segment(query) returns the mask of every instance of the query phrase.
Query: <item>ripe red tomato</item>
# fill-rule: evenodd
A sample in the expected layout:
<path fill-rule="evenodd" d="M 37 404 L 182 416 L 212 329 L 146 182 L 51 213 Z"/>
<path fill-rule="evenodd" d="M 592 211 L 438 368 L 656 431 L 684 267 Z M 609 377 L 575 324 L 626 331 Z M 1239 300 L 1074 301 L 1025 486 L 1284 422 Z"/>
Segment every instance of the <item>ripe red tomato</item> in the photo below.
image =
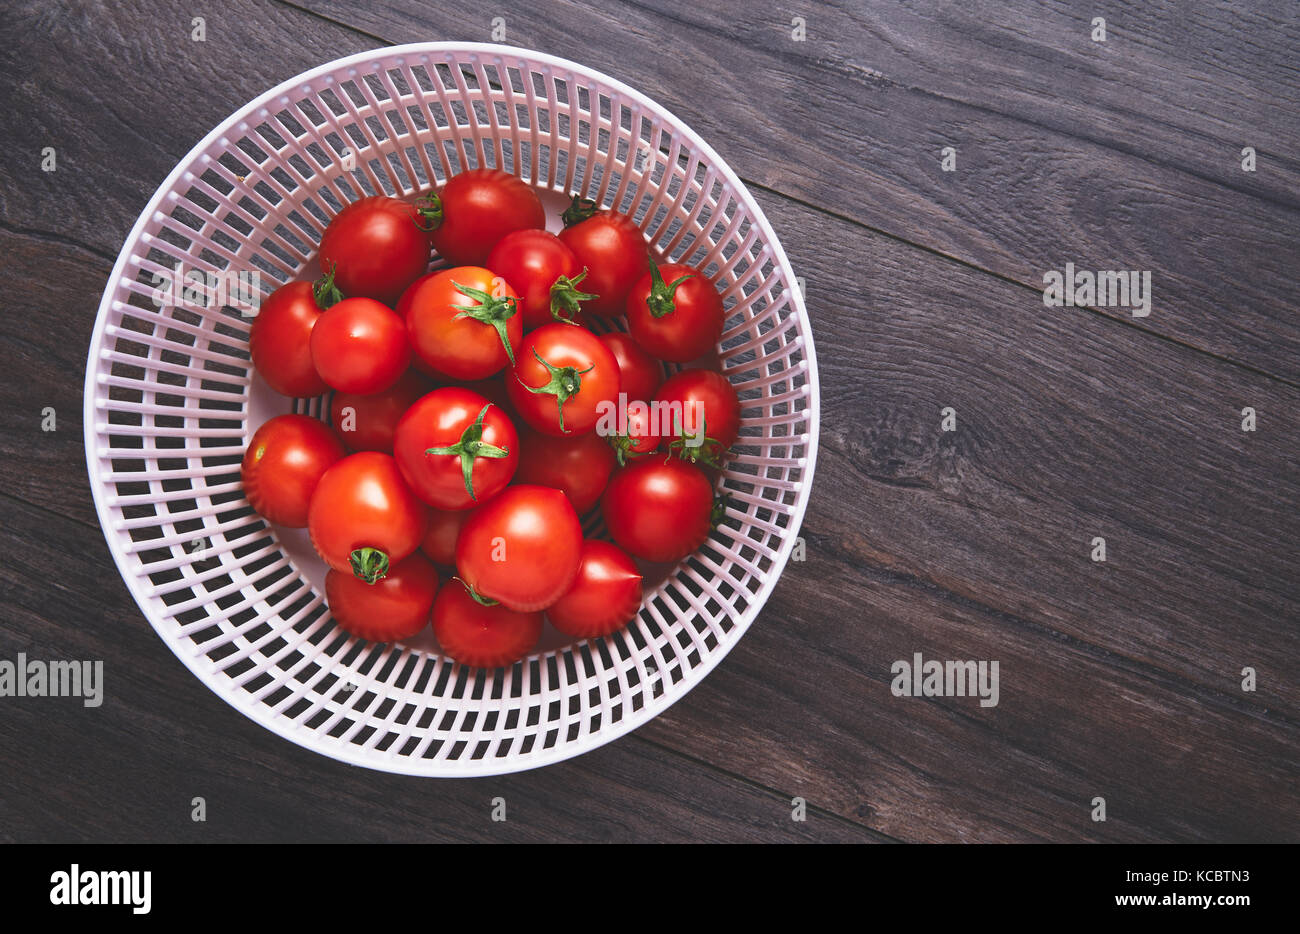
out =
<path fill-rule="evenodd" d="M 686 369 L 669 378 L 658 390 L 655 399 L 661 406 L 672 406 L 675 413 L 679 405 L 682 419 L 674 424 L 681 429 L 672 433 L 673 452 L 690 460 L 699 460 L 711 466 L 720 466 L 721 458 L 736 440 L 739 434 L 740 404 L 736 391 L 728 379 L 718 372 L 702 369 Z"/>
<path fill-rule="evenodd" d="M 402 319 L 384 304 L 369 298 L 349 298 L 335 304 L 321 315 L 312 331 L 310 345 L 314 365 L 327 384 L 339 391 L 362 395 L 379 393 L 391 387 L 409 367 L 411 353 Z"/>
<path fill-rule="evenodd" d="M 517 433 L 512 423 L 502 410 L 477 393 L 460 387 L 443 387 L 423 396 L 401 418 L 395 431 L 394 454 L 403 477 L 418 496 L 432 507 L 445 510 L 468 509 L 493 497 L 509 483 L 515 472 L 519 457 Z"/>
<path fill-rule="evenodd" d="M 443 651 L 458 662 L 472 666 L 492 668 L 510 665 L 526 656 L 540 638 L 543 626 L 541 612 L 521 612 L 512 610 L 501 604 L 487 606 L 476 601 L 460 583 L 451 582 L 440 591 L 434 603 L 432 615 L 433 630 Z"/>
<path fill-rule="evenodd" d="M 539 328 L 526 336 L 520 346 L 512 372 L 506 378 L 507 393 L 515 410 L 531 427 L 545 434 L 562 435 L 585 433 L 593 429 L 604 406 L 616 404 L 619 391 L 619 366 L 608 349 L 589 331 L 581 327 L 557 322 Z"/>
<path fill-rule="evenodd" d="M 523 324 L 517 308 L 518 296 L 503 278 L 480 266 L 462 266 L 428 275 L 414 283 L 401 298 L 396 311 L 404 319 L 415 356 L 435 373 L 457 380 L 479 380 L 493 375 L 514 362 L 523 336 Z"/>
<path fill-rule="evenodd" d="M 544 208 L 535 191 L 520 179 L 502 170 L 485 168 L 466 171 L 449 178 L 440 190 L 417 201 L 431 230 L 430 239 L 440 255 L 453 266 L 484 265 L 494 245 L 512 231 L 527 229 L 543 229 L 546 223 Z"/>
<path fill-rule="evenodd" d="M 308 509 L 314 491 L 324 473 L 347 453 L 340 440 L 331 428 L 318 420 L 304 415 L 286 414 L 269 419 L 253 435 L 241 462 L 241 477 L 247 498 L 257 513 L 273 523 L 287 527 L 302 528 L 308 524 Z"/>
<path fill-rule="evenodd" d="M 406 485 L 393 457 L 379 452 L 360 452 L 346 457 L 334 464 L 321 478 L 311 499 L 308 520 L 309 535 L 314 547 L 329 566 L 340 571 L 351 571 L 368 583 L 381 579 L 391 566 L 416 550 L 423 539 L 429 519 L 428 509 Z"/>
<path fill-rule="evenodd" d="M 649 403 L 639 400 L 628 401 L 607 422 L 598 423 L 596 433 L 605 437 L 615 455 L 618 464 L 623 465 L 629 461 L 658 450 L 664 436 L 663 429 L 672 425 L 671 421 L 661 426 L 662 417 L 656 417 L 656 411 Z"/>
<path fill-rule="evenodd" d="M 615 451 L 596 433 L 557 437 L 525 429 L 520 436 L 520 460 L 515 476 L 515 482 L 551 487 L 562 490 L 568 497 L 576 512 L 581 515 L 595 506 L 606 486 L 615 463 Z"/>
<path fill-rule="evenodd" d="M 334 273 L 334 283 L 344 296 L 370 298 L 390 306 L 394 304 L 409 285 L 426 272 L 430 258 L 430 235 L 419 226 L 424 223 L 411 203 L 383 196 L 364 197 L 344 207 L 327 226 L 321 238 L 319 254 L 322 274 Z"/>
<path fill-rule="evenodd" d="M 497 601 L 514 610 L 527 612 L 544 609 L 566 592 L 576 574 L 581 553 L 582 533 L 578 517 L 563 491 L 535 485 L 513 485 L 474 510 L 462 529 L 457 543 L 456 562 L 461 579 L 481 597 Z"/>
<path fill-rule="evenodd" d="M 447 510 L 431 509 L 429 526 L 421 545 L 421 550 L 436 564 L 455 567 L 455 550 L 460 531 L 466 519 L 472 514 L 472 510 Z"/>
<path fill-rule="evenodd" d="M 546 611 L 546 616 L 558 631 L 581 638 L 593 638 L 607 635 L 619 629 L 635 617 L 642 603 L 642 576 L 632 559 L 616 546 L 599 540 L 585 540 L 583 546 L 578 573 L 570 589 Z"/>
<path fill-rule="evenodd" d="M 650 401 L 663 379 L 660 363 L 639 347 L 630 335 L 620 332 L 611 332 L 597 337 L 611 352 L 620 366 L 620 388 L 629 402 L 635 400 Z"/>
<path fill-rule="evenodd" d="M 651 264 L 651 270 L 639 279 L 628 295 L 626 305 L 630 333 L 641 348 L 660 359 L 681 363 L 697 359 L 714 349 L 720 338 L 725 317 L 722 299 L 714 286 L 697 270 L 684 264 Z"/>
<path fill-rule="evenodd" d="M 596 297 L 578 288 L 588 275 L 570 249 L 555 235 L 544 230 L 530 230 L 514 231 L 501 239 L 492 250 L 486 262 L 487 267 L 504 278 L 517 293 L 525 332 L 558 320 L 580 323 L 580 303 Z"/>
<path fill-rule="evenodd" d="M 277 393 L 293 397 L 313 397 L 323 393 L 329 388 L 313 366 L 310 349 L 310 336 L 317 320 L 324 310 L 317 301 L 312 282 L 290 282 L 276 289 L 261 305 L 250 331 L 250 353 L 255 369 Z"/>
<path fill-rule="evenodd" d="M 402 415 L 422 396 L 432 389 L 432 382 L 411 368 L 393 386 L 382 392 L 369 395 L 359 395 L 341 392 L 334 393 L 331 405 L 331 421 L 350 451 L 372 450 L 392 454 L 395 428 Z"/>
<path fill-rule="evenodd" d="M 327 572 L 325 584 L 327 603 L 336 621 L 351 634 L 376 642 L 391 642 L 408 638 L 420 632 L 429 621 L 439 582 L 437 573 L 430 561 L 417 551 L 390 566 L 386 576 L 371 585 L 350 573 L 332 569 Z"/>
<path fill-rule="evenodd" d="M 649 255 L 644 235 L 632 219 L 626 215 L 613 211 L 594 212 L 594 204 L 588 200 L 575 197 L 573 205 L 563 214 L 566 228 L 557 236 L 589 271 L 582 285 L 584 291 L 598 296 L 584 304 L 584 311 L 599 315 L 618 315 L 623 313 L 629 291 L 645 271 Z"/>
<path fill-rule="evenodd" d="M 617 471 L 611 479 L 602 500 L 602 514 L 609 532 L 617 544 L 632 555 L 654 562 L 675 562 L 699 548 L 709 536 L 713 503 L 712 486 L 703 471 L 691 464 L 675 458 L 650 457 L 635 461 Z"/>

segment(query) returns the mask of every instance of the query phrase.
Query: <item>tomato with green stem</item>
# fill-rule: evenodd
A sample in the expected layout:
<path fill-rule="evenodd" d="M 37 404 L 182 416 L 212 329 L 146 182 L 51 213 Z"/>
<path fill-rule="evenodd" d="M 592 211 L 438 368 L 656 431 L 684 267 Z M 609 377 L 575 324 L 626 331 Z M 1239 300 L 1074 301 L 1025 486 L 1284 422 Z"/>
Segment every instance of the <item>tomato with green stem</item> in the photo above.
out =
<path fill-rule="evenodd" d="M 461 387 L 444 387 L 424 395 L 402 416 L 395 430 L 394 455 L 404 480 L 426 504 L 442 510 L 468 509 L 494 496 L 508 484 L 514 475 L 519 457 L 517 432 L 503 410 L 475 392 Z"/>
<path fill-rule="evenodd" d="M 327 225 L 320 242 L 319 257 L 322 274 L 333 275 L 335 284 L 344 296 L 369 298 L 392 306 L 408 286 L 427 271 L 430 258 L 430 239 L 416 207 L 408 202 L 384 196 L 371 196 L 348 204 Z"/>
<path fill-rule="evenodd" d="M 584 311 L 595 315 L 614 316 L 623 314 L 628 293 L 644 272 L 649 254 L 644 234 L 631 218 L 619 212 L 597 210 L 593 201 L 575 196 L 573 202 L 563 215 L 565 227 L 557 236 L 574 254 L 580 264 L 589 270 L 582 284 L 583 290 L 597 297 L 584 303 Z"/>
<path fill-rule="evenodd" d="M 463 172 L 449 178 L 438 191 L 416 200 L 422 222 L 434 247 L 442 258 L 453 266 L 484 265 L 492 249 L 502 238 L 515 231 L 529 229 L 543 229 L 546 223 L 545 212 L 536 191 L 517 177 L 499 169 L 480 168 Z"/>
<path fill-rule="evenodd" d="M 272 389 L 281 394 L 292 397 L 307 398 L 322 394 L 329 388 L 313 364 L 310 345 L 312 331 L 321 314 L 341 297 L 332 284 L 332 277 L 328 276 L 316 283 L 291 282 L 277 288 L 261 305 L 250 329 L 250 354 L 254 367 Z"/>
<path fill-rule="evenodd" d="M 657 264 L 651 261 L 649 271 L 639 279 L 628 294 L 626 308 L 630 334 L 642 349 L 659 359 L 680 363 L 696 360 L 713 350 L 720 339 L 725 316 L 722 298 L 709 280 L 693 267 L 673 263 Z"/>
<path fill-rule="evenodd" d="M 315 549 L 332 569 L 352 573 L 370 583 L 383 578 L 391 565 L 415 551 L 423 539 L 429 519 L 428 508 L 406 484 L 393 457 L 379 452 L 360 452 L 341 459 L 325 472 L 312 495 L 308 518 L 309 535 Z"/>
<path fill-rule="evenodd" d="M 713 370 L 690 368 L 673 375 L 660 386 L 654 401 L 674 412 L 680 411 L 683 417 L 676 425 L 670 441 L 670 450 L 679 456 L 714 467 L 720 467 L 722 459 L 738 438 L 740 419 L 740 402 L 736 390 L 725 376 Z"/>
<path fill-rule="evenodd" d="M 475 667 L 494 668 L 510 665 L 526 656 L 538 644 L 543 628 L 543 617 L 539 611 L 515 611 L 501 604 L 486 605 L 476 600 L 460 582 L 452 581 L 442 588 L 433 605 L 432 618 L 433 631 L 443 651 L 457 662 Z"/>
<path fill-rule="evenodd" d="M 615 425 L 616 430 L 606 438 L 620 466 L 651 453 L 659 448 L 663 438 L 661 420 L 649 403 L 639 400 L 625 401 L 623 423 Z M 596 432 L 602 431 L 599 424 Z"/>
<path fill-rule="evenodd" d="M 456 380 L 477 380 L 489 377 L 515 362 L 523 336 L 522 319 L 518 312 L 518 296 L 503 278 L 481 266 L 463 266 L 430 274 L 415 282 L 401 298 L 396 313 L 405 320 L 410 343 L 416 357 L 429 371 Z"/>
<path fill-rule="evenodd" d="M 556 436 L 582 433 L 592 431 L 604 406 L 616 404 L 619 391 L 619 369 L 613 354 L 589 331 L 573 324 L 553 323 L 537 329 L 522 340 L 513 370 L 507 375 L 506 386 L 510 402 L 521 418 L 537 431 Z"/>
<path fill-rule="evenodd" d="M 326 471 L 346 455 L 344 446 L 333 430 L 317 419 L 297 414 L 284 414 L 268 420 L 254 434 L 245 452 L 241 465 L 241 477 L 246 496 L 256 512 L 272 523 L 293 528 L 307 527 L 310 499 Z"/>
<path fill-rule="evenodd" d="M 327 572 L 325 586 L 327 603 L 334 618 L 349 633 L 374 642 L 392 642 L 409 638 L 420 632 L 429 622 L 439 583 L 437 571 L 427 558 L 417 551 L 391 565 L 384 577 L 374 583 L 368 583 L 351 573 L 332 569 Z"/>
<path fill-rule="evenodd" d="M 546 231 L 529 229 L 510 233 L 498 242 L 489 255 L 485 266 L 505 279 L 517 293 L 525 332 L 555 321 L 580 323 L 581 303 L 597 297 L 579 287 L 589 274 L 569 248 L 553 234 Z"/>

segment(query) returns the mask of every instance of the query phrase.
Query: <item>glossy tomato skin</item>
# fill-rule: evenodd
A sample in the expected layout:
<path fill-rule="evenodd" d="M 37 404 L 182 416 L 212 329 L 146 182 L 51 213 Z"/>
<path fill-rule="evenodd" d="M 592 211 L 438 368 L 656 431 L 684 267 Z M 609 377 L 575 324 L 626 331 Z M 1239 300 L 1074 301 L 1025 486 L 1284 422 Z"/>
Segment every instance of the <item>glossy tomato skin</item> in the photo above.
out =
<path fill-rule="evenodd" d="M 588 275 L 582 284 L 582 290 L 598 297 L 583 304 L 584 311 L 591 314 L 613 316 L 623 314 L 628 293 L 641 276 L 646 272 L 649 255 L 645 237 L 632 219 L 618 212 L 600 212 L 560 232 L 558 238 L 572 250 L 581 265 L 588 269 Z"/>
<path fill-rule="evenodd" d="M 510 665 L 526 656 L 539 641 L 544 626 L 541 612 L 518 612 L 503 605 L 485 606 L 475 601 L 460 583 L 451 581 L 440 592 L 433 605 L 432 622 L 435 635 L 444 652 L 460 663 L 478 667 L 492 668 Z"/>
<path fill-rule="evenodd" d="M 661 364 L 639 347 L 630 335 L 620 332 L 611 332 L 597 337 L 611 352 L 620 366 L 620 388 L 629 402 L 637 400 L 650 402 L 663 379 Z"/>
<path fill-rule="evenodd" d="M 553 323 L 537 329 L 525 337 L 516 356 L 516 365 L 506 377 L 507 393 L 514 409 L 529 426 L 545 435 L 562 436 L 585 433 L 594 429 L 604 406 L 616 404 L 620 387 L 618 364 L 609 350 L 587 329 L 564 323 Z M 530 391 L 527 387 L 538 389 L 550 385 L 560 393 Z M 577 387 L 570 395 L 569 386 Z"/>
<path fill-rule="evenodd" d="M 412 204 L 383 196 L 363 198 L 346 206 L 329 224 L 322 236 L 319 253 L 322 274 L 328 275 L 334 269 L 334 285 L 347 297 L 366 297 L 392 306 L 410 284 L 426 272 L 430 257 L 430 236 L 419 228 L 423 221 Z"/>
<path fill-rule="evenodd" d="M 497 600 L 509 608 L 523 612 L 543 610 L 566 592 L 578 570 L 583 535 L 577 514 L 563 491 L 535 485 L 512 485 L 476 509 L 461 530 L 456 549 L 458 576 L 481 596 Z"/>
<path fill-rule="evenodd" d="M 317 372 L 311 358 L 310 339 L 313 328 L 322 311 L 315 299 L 312 282 L 290 282 L 276 289 L 262 304 L 252 324 L 250 334 L 250 353 L 254 367 L 272 389 L 281 394 L 292 397 L 314 397 L 325 392 L 329 387 Z"/>
<path fill-rule="evenodd" d="M 605 439 L 593 432 L 570 436 L 556 437 L 525 429 L 520 436 L 520 462 L 514 478 L 516 482 L 550 487 L 564 491 L 578 515 L 583 515 L 598 503 L 615 465 L 615 452 Z"/>
<path fill-rule="evenodd" d="M 498 241 L 514 231 L 526 229 L 543 229 L 546 224 L 544 209 L 535 191 L 517 177 L 498 169 L 475 169 L 452 176 L 437 193 L 441 203 L 442 221 L 430 237 L 439 254 L 453 266 L 485 266 L 489 254 Z"/>
<path fill-rule="evenodd" d="M 312 331 L 311 350 L 314 365 L 327 384 L 339 391 L 361 395 L 375 394 L 391 388 L 408 368 L 412 356 L 402 319 L 386 305 L 370 298 L 349 298 L 335 304 L 321 315 Z"/>
<path fill-rule="evenodd" d="M 459 315 L 466 308 L 483 307 L 481 302 L 459 290 L 458 285 L 482 292 L 508 302 L 516 310 L 504 320 L 505 335 L 516 358 L 523 336 L 522 318 L 517 309 L 518 298 L 509 283 L 486 268 L 478 266 L 462 266 L 430 274 L 416 281 L 402 297 L 396 311 L 405 321 L 410 343 L 423 371 L 454 380 L 481 380 L 498 373 L 511 362 L 497 327 L 490 323 Z"/>
<path fill-rule="evenodd" d="M 469 509 L 493 497 L 511 481 L 518 463 L 519 443 L 515 428 L 502 409 L 475 392 L 459 387 L 442 387 L 423 396 L 401 417 L 395 432 L 394 455 L 403 477 L 414 492 L 428 505 L 444 510 Z M 473 495 L 466 488 L 462 459 L 458 454 L 446 453 L 429 454 L 429 449 L 459 447 L 464 439 L 470 439 L 463 445 L 472 451 L 479 444 L 485 452 L 505 451 L 505 456 L 480 455 L 473 458 L 470 479 Z M 475 439 L 478 427 L 467 434 L 482 412 L 481 434 Z"/>
<path fill-rule="evenodd" d="M 379 452 L 360 452 L 343 458 L 326 471 L 315 489 L 309 509 L 308 528 L 313 546 L 330 567 L 343 572 L 351 572 L 353 553 L 363 549 L 374 549 L 385 554 L 390 566 L 413 552 L 420 546 L 429 522 L 428 509 L 405 483 L 393 457 Z"/>
<path fill-rule="evenodd" d="M 546 611 L 546 616 L 558 631 L 581 638 L 594 638 L 607 635 L 621 628 L 634 618 L 641 606 L 643 593 L 642 576 L 632 559 L 615 545 L 597 540 L 586 540 L 583 545 L 578 573 L 569 590 Z"/>
<path fill-rule="evenodd" d="M 694 424 L 698 435 L 701 417 L 689 415 L 688 407 L 702 414 L 703 430 L 708 438 L 716 440 L 723 451 L 732 446 L 739 436 L 740 404 L 736 391 L 728 379 L 716 371 L 694 368 L 681 371 L 663 382 L 654 399 L 664 405 L 680 404 L 687 425 Z M 692 449 L 688 446 L 685 450 L 688 454 Z"/>
<path fill-rule="evenodd" d="M 675 458 L 654 456 L 632 462 L 614 474 L 602 499 L 601 508 L 606 525 L 616 544 L 633 556 L 655 562 L 675 562 L 699 548 L 709 536 L 714 491 L 705 473 L 695 466 Z"/>
<path fill-rule="evenodd" d="M 725 317 L 722 299 L 714 286 L 694 267 L 676 264 L 658 264 L 659 275 L 668 286 L 687 276 L 672 292 L 673 311 L 661 317 L 654 316 L 648 304 L 653 282 L 652 274 L 648 272 L 639 279 L 628 294 L 626 306 L 630 334 L 642 349 L 659 359 L 680 363 L 692 361 L 713 351 L 720 338 Z"/>
<path fill-rule="evenodd" d="M 551 288 L 561 276 L 571 280 L 582 273 L 582 267 L 573 253 L 557 236 L 544 230 L 529 229 L 512 232 L 498 242 L 487 258 L 486 267 L 505 279 L 518 295 L 525 333 L 554 321 L 551 308 Z M 580 317 L 566 315 L 571 321 L 580 322 Z M 581 283 L 576 287 L 581 291 L 586 291 Z"/>
<path fill-rule="evenodd" d="M 327 572 L 325 584 L 327 603 L 336 621 L 351 634 L 376 642 L 391 642 L 413 637 L 428 624 L 439 583 L 437 572 L 427 558 L 417 551 L 391 566 L 385 577 L 373 584 L 368 584 L 351 573 L 332 569 Z"/>
<path fill-rule="evenodd" d="M 319 420 L 304 415 L 286 414 L 269 419 L 254 433 L 241 464 L 241 477 L 248 500 L 258 514 L 275 524 L 295 528 L 307 526 L 310 501 L 321 478 L 328 469 L 346 455 L 343 445 L 333 430 Z"/>
<path fill-rule="evenodd" d="M 331 402 L 331 421 L 351 452 L 367 450 L 392 454 L 395 428 L 402 415 L 421 397 L 433 388 L 431 381 L 413 369 L 409 369 L 392 387 L 380 393 L 365 395 L 335 392 Z"/>
<path fill-rule="evenodd" d="M 647 403 L 637 400 L 626 403 L 625 424 L 619 426 L 619 433 L 608 438 L 612 449 L 615 453 L 617 462 L 623 464 L 629 460 L 641 457 L 658 450 L 663 440 L 662 425 L 662 416 L 656 418 L 654 409 Z"/>
<path fill-rule="evenodd" d="M 431 509 L 428 529 L 421 544 L 421 551 L 436 564 L 454 568 L 456 561 L 456 545 L 461 528 L 468 517 L 472 514 L 472 510 L 447 510 Z"/>

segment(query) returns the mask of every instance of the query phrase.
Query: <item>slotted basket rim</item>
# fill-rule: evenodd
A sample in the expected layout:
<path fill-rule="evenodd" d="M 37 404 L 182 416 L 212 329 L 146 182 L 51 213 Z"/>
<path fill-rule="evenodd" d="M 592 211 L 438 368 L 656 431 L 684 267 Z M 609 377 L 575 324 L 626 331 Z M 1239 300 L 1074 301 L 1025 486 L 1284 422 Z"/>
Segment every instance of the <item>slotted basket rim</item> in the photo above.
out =
<path fill-rule="evenodd" d="M 801 459 L 802 477 L 786 534 L 773 562 L 736 623 L 736 635 L 718 646 L 675 682 L 668 680 L 662 692 L 635 710 L 625 710 L 618 722 L 602 723 L 595 732 L 507 758 L 437 760 L 397 755 L 323 735 L 273 710 L 262 700 L 232 684 L 222 670 L 211 668 L 204 656 L 186 650 L 187 638 L 171 635 L 152 611 L 154 597 L 145 592 L 145 576 L 129 563 L 133 559 L 122 546 L 123 537 L 111 531 L 114 518 L 104 495 L 109 485 L 100 468 L 100 443 L 95 406 L 99 355 L 104 346 L 104 333 L 120 283 L 145 229 L 181 177 L 222 137 L 283 95 L 327 75 L 357 69 L 345 78 L 360 77 L 362 67 L 381 62 L 376 68 L 437 64 L 440 54 L 465 55 L 480 64 L 507 66 L 517 61 L 564 71 L 607 87 L 666 121 L 730 187 L 769 246 L 773 263 L 793 285 L 797 280 L 786 253 L 762 210 L 739 177 L 715 150 L 683 121 L 643 93 L 602 72 L 570 60 L 526 48 L 492 43 L 441 41 L 379 47 L 329 61 L 280 83 L 233 112 L 191 148 L 157 188 L 126 237 L 99 304 L 89 347 L 83 391 L 83 430 L 87 467 L 97 516 L 118 572 L 148 622 L 176 657 L 211 691 L 254 722 L 298 746 L 345 763 L 391 773 L 425 777 L 485 777 L 529 770 L 581 755 L 629 733 L 656 717 L 701 682 L 731 650 L 759 615 L 789 560 L 811 496 L 818 444 L 820 404 L 818 372 L 810 322 L 801 288 L 789 288 L 789 302 L 798 321 L 808 396 L 806 453 Z M 372 677 L 370 688 L 382 691 Z M 447 683 L 452 688 L 459 679 L 454 676 Z"/>

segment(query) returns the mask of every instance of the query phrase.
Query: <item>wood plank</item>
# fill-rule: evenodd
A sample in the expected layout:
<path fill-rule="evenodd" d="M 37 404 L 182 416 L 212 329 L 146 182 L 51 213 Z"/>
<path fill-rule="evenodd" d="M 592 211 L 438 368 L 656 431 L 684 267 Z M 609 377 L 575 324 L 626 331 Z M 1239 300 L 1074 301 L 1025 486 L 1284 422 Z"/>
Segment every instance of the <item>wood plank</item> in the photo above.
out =
<path fill-rule="evenodd" d="M 1296 791 L 1298 729 L 1294 707 L 1277 697 L 1275 678 L 1294 675 L 1291 670 L 1270 676 L 1270 710 L 1262 711 L 1221 692 L 1190 688 L 1185 681 L 947 594 L 925 581 L 892 574 L 836 547 L 829 504 L 862 495 L 857 485 L 831 482 L 809 524 L 809 573 L 785 573 L 756 624 L 732 653 L 688 697 L 642 729 L 641 733 L 732 769 L 909 842 L 1201 842 L 1300 841 L 1300 808 Z M 1000 668 L 1000 703 L 983 709 L 975 697 L 895 697 L 891 692 L 891 665 L 918 652 L 927 660 L 997 660 Z M 1095 822 L 1091 815 L 1094 796 L 1106 799 L 1107 821 Z"/>
<path fill-rule="evenodd" d="M 1061 0 L 911 4 L 890 3 L 820 4 L 803 11 L 805 40 L 793 41 L 792 16 L 801 12 L 780 0 L 759 0 L 746 4 L 743 16 L 724 6 L 670 0 L 655 7 L 684 26 L 702 29 L 731 44 L 760 48 L 801 62 L 810 76 L 829 70 L 909 88 L 1047 127 L 1066 137 L 1088 140 L 1294 208 L 1300 207 L 1300 124 L 1293 104 L 1300 96 L 1300 76 L 1292 52 L 1300 43 L 1300 9 L 1294 3 L 1189 4 L 1173 0 L 1117 0 L 1092 9 Z M 1257 149 L 1257 171 L 1243 172 L 1240 150 L 1249 144 Z M 1105 18 L 1106 39 L 1094 42 L 1094 17 Z"/>
<path fill-rule="evenodd" d="M 775 197 L 763 197 L 763 207 L 778 228 L 813 233 L 789 244 L 795 261 L 805 271 L 822 378 L 822 445 L 809 515 L 832 524 L 808 535 L 858 562 L 928 582 L 967 599 L 1219 690 L 1234 690 L 1245 664 L 1271 671 L 1272 688 L 1293 710 L 1299 701 L 1300 580 L 1295 573 L 1300 436 L 1300 390 L 1076 309 L 1044 309 L 1034 293 Z M 817 244 L 832 239 L 858 259 L 850 269 L 820 254 Z M 864 311 L 837 306 L 837 295 L 866 296 Z M 955 408 L 958 430 L 942 432 L 942 408 Z M 1242 408 L 1255 408 L 1257 431 L 1242 431 Z M 1106 538 L 1106 563 L 1092 561 L 1092 540 Z"/>
<path fill-rule="evenodd" d="M 98 521 L 87 480 L 82 413 L 83 384 L 89 340 L 99 295 L 111 271 L 111 262 L 68 241 L 18 234 L 0 226 L 0 253 L 9 260 L 0 265 L 0 291 L 5 295 L 6 315 L 12 324 L 0 330 L 0 355 L 5 361 L 9 377 L 0 382 L 0 471 L 8 493 L 98 529 Z M 33 278 L 32 270 L 41 270 L 39 280 Z"/>
<path fill-rule="evenodd" d="M 1044 274 L 1071 261 L 1080 269 L 1132 269 L 1152 272 L 1154 299 L 1150 317 L 1134 319 L 1121 307 L 1103 310 L 1109 316 L 1300 384 L 1300 324 L 1293 312 L 1297 283 L 1294 245 L 1300 237 L 1300 211 L 1146 156 L 1138 146 L 1115 150 L 1105 143 L 886 79 L 868 69 L 838 67 L 832 49 L 788 41 L 790 12 L 783 12 L 759 42 L 743 31 L 764 22 L 724 12 L 721 26 L 690 4 L 678 4 L 677 14 L 609 1 L 593 4 L 564 1 L 540 6 L 521 3 L 498 4 L 491 14 L 504 16 L 507 42 L 553 52 L 580 48 L 568 54 L 652 96 L 703 136 L 742 178 L 1042 290 Z M 431 9 L 416 0 L 386 0 L 359 8 L 343 0 L 307 0 L 310 9 L 393 42 L 423 41 L 431 35 L 488 41 L 491 17 L 478 5 L 462 0 Z M 939 150 L 950 143 L 960 151 L 957 172 L 941 172 Z M 1291 137 L 1300 136 L 1293 111 L 1281 121 Z"/>
<path fill-rule="evenodd" d="M 634 736 L 545 769 L 494 778 L 434 781 L 352 767 L 299 748 L 241 716 L 193 677 L 153 632 L 121 583 L 98 530 L 0 494 L 0 547 L 25 559 L 0 568 L 0 659 L 103 660 L 103 705 L 88 709 L 77 698 L 7 698 L 0 729 L 9 778 L 0 791 L 0 838 L 6 842 L 555 841 L 873 842 L 885 837 L 812 806 L 803 822 L 791 820 L 791 798 Z M 206 798 L 207 822 L 191 819 L 193 797 Z M 492 821 L 493 797 L 506 801 L 506 821 Z"/>

